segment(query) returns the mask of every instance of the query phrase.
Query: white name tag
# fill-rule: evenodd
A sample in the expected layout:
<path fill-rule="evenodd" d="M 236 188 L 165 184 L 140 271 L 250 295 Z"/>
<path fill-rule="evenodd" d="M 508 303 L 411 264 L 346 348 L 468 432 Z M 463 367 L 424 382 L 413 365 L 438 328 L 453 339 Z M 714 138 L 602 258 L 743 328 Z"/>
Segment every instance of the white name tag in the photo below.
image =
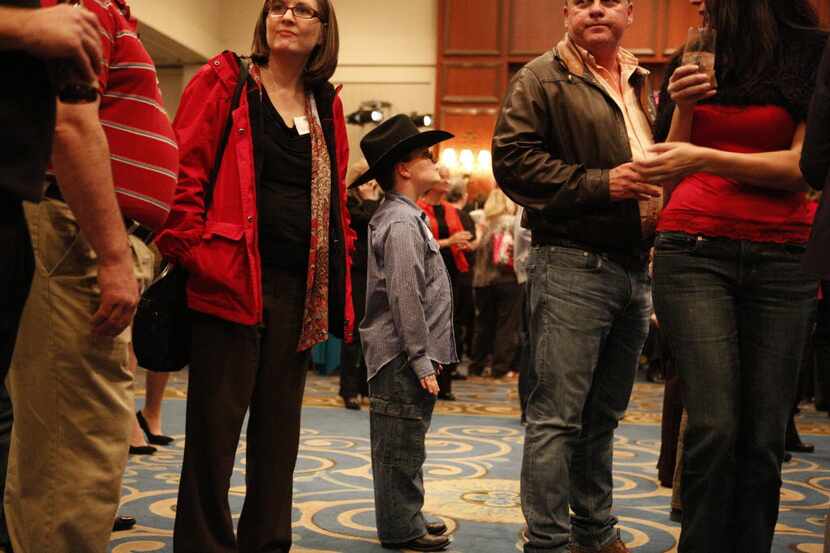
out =
<path fill-rule="evenodd" d="M 306 135 L 310 133 L 310 128 L 308 120 L 306 116 L 299 117 L 294 117 L 294 123 L 295 127 L 299 135 Z"/>

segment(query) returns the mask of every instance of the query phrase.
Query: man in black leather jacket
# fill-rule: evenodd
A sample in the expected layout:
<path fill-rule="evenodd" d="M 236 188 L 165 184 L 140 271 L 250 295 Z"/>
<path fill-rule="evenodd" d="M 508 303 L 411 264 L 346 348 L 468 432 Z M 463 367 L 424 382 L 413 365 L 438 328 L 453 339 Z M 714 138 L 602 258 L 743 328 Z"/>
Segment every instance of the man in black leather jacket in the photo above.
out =
<path fill-rule="evenodd" d="M 635 57 L 619 47 L 624 31 L 633 21 L 633 1 L 567 0 L 565 7 L 567 37 L 553 49 L 520 69 L 507 93 L 493 139 L 494 172 L 500 187 L 526 210 L 525 226 L 531 229 L 533 246 L 529 264 L 530 296 L 530 333 L 533 369 L 539 380 L 529 395 L 522 479 L 522 505 L 529 529 L 524 553 L 626 553 L 615 526 L 617 521 L 611 514 L 613 433 L 627 406 L 640 354 L 647 335 L 651 308 L 651 282 L 647 272 L 648 255 L 662 202 L 661 188 L 644 183 L 632 168 L 631 160 L 646 157 L 652 144 L 651 125 L 655 112 L 648 84 L 648 72 L 639 67 Z"/>

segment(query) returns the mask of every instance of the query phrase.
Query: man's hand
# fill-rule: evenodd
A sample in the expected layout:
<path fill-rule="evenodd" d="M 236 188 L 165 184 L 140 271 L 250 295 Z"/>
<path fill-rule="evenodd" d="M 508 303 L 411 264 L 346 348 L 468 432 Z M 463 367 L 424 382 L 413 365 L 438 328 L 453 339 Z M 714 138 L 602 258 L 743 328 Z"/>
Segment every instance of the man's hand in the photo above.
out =
<path fill-rule="evenodd" d="M 672 75 L 668 89 L 671 98 L 679 108 L 685 109 L 693 106 L 699 101 L 710 98 L 716 95 L 717 91 L 707 74 L 700 72 L 699 66 L 692 64 L 678 67 Z"/>
<path fill-rule="evenodd" d="M 101 259 L 98 265 L 98 280 L 101 291 L 101 303 L 92 320 L 93 333 L 99 335 L 113 337 L 124 331 L 131 323 L 139 299 L 138 286 L 134 271 L 134 267 L 129 248 L 126 254 L 111 262 Z"/>
<path fill-rule="evenodd" d="M 35 56 L 47 59 L 60 58 L 68 58 L 74 61 L 86 80 L 94 83 L 101 68 L 102 49 L 101 45 L 102 31 L 97 18 L 93 13 L 81 7 L 66 5 L 58 5 L 54 7 L 29 10 L 20 29 L 20 34 L 22 41 L 22 49 Z"/>
<path fill-rule="evenodd" d="M 662 187 L 656 185 L 647 183 L 645 179 L 634 169 L 635 165 L 632 163 L 626 163 L 611 170 L 609 178 L 609 193 L 612 201 L 619 201 L 632 199 L 643 200 L 660 197 L 662 191 Z"/>
<path fill-rule="evenodd" d="M 435 373 L 425 377 L 420 380 L 422 388 L 429 392 L 432 396 L 437 396 L 440 390 Z"/>

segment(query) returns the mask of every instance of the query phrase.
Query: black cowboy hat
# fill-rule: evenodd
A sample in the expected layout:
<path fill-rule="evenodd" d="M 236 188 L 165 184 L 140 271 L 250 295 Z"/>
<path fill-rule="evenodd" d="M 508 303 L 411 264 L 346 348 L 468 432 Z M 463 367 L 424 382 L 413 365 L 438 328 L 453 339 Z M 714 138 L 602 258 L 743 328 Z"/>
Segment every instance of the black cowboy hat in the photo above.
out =
<path fill-rule="evenodd" d="M 438 143 L 454 137 L 451 133 L 438 130 L 420 132 L 415 124 L 409 116 L 403 114 L 399 114 L 390 118 L 368 133 L 361 141 L 361 149 L 369 165 L 369 169 L 355 180 L 350 187 L 359 186 L 375 178 L 377 171 L 399 161 L 408 153 L 419 148 L 430 147 Z"/>

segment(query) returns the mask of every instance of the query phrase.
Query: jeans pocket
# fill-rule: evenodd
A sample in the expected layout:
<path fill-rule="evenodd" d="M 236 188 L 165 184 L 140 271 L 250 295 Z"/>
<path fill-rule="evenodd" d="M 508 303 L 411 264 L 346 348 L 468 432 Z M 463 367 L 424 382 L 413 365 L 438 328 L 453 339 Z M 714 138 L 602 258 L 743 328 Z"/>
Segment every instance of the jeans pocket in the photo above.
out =
<path fill-rule="evenodd" d="M 658 234 L 655 241 L 655 252 L 662 255 L 679 254 L 688 254 L 696 252 L 705 240 L 703 237 L 695 236 L 683 233 L 671 232 Z"/>

